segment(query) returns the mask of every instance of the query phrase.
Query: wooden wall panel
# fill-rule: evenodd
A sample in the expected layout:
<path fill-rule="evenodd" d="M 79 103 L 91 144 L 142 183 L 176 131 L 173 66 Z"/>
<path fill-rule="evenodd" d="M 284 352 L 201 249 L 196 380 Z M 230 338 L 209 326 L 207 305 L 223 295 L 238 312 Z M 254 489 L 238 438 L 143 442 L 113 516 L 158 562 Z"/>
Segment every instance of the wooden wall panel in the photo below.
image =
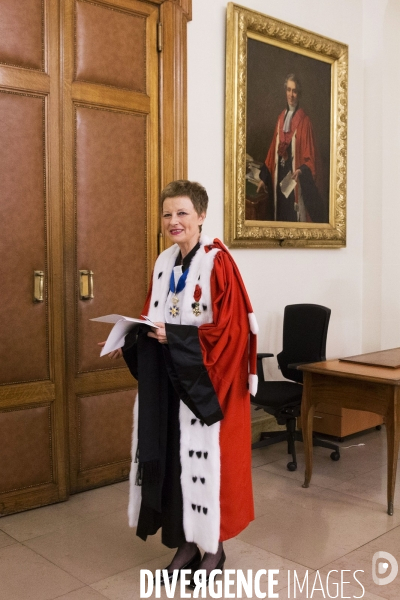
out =
<path fill-rule="evenodd" d="M 38 70 L 44 70 L 44 0 L 1 0 L 0 7 L 0 64 L 4 64 Z"/>
<path fill-rule="evenodd" d="M 142 15 L 132 13 L 121 10 L 115 6 L 85 2 L 80 0 L 76 4 L 75 36 L 76 40 L 75 55 L 75 80 L 84 81 L 123 88 L 144 93 L 146 92 L 146 18 Z"/>
<path fill-rule="evenodd" d="M 122 462 L 129 463 L 131 444 L 133 407 L 136 393 L 132 390 L 124 390 L 115 392 L 79 398 L 78 420 L 79 450 L 79 467 L 81 472 L 98 467 Z"/>
<path fill-rule="evenodd" d="M 0 431 L 1 449 L 0 472 L 0 493 L 24 489 L 53 482 L 52 426 L 51 421 L 50 406 L 37 406 L 15 409 L 10 409 L 0 412 Z"/>
<path fill-rule="evenodd" d="M 6 383 L 49 379 L 47 308 L 47 302 L 33 303 L 33 288 L 34 270 L 44 270 L 46 282 L 48 278 L 46 255 L 46 218 L 45 153 L 45 101 L 43 97 L 22 93 L 11 93 L 0 91 L 0 178 L 1 184 L 0 201 L 0 275 L 2 300 L 0 304 L 0 328 L 2 332 L 0 339 L 0 384 Z"/>
<path fill-rule="evenodd" d="M 99 333 L 105 329 L 88 320 L 93 317 L 111 313 L 139 316 L 146 293 L 146 115 L 76 106 L 76 190 L 77 272 L 81 269 L 91 269 L 94 274 L 94 298 L 90 300 L 79 300 L 77 308 L 78 314 L 77 351 L 79 372 L 110 368 L 110 361 L 99 357 Z"/>

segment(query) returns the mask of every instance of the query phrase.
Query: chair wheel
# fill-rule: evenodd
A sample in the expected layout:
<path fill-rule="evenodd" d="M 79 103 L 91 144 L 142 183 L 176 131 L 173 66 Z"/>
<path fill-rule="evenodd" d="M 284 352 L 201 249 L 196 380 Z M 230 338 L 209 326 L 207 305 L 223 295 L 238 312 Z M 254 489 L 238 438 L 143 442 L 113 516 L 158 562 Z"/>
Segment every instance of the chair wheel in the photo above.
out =
<path fill-rule="evenodd" d="M 330 458 L 334 461 L 338 461 L 340 459 L 340 455 L 339 451 L 335 451 L 331 453 Z"/>
<path fill-rule="evenodd" d="M 289 462 L 287 465 L 287 468 L 288 470 L 293 472 L 293 471 L 297 470 L 297 463 L 293 462 Z"/>

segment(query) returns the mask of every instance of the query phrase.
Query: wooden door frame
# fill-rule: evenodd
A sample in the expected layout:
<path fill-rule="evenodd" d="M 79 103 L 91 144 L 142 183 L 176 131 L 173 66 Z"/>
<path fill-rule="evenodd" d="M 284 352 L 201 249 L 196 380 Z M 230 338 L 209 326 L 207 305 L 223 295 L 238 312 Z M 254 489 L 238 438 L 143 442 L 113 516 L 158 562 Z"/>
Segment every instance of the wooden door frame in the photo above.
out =
<path fill-rule="evenodd" d="M 187 24 L 192 18 L 192 0 L 153 0 L 161 5 L 160 10 L 160 20 L 162 27 L 163 48 L 160 54 L 160 148 L 161 152 L 160 161 L 160 191 L 172 180 L 187 178 Z"/>

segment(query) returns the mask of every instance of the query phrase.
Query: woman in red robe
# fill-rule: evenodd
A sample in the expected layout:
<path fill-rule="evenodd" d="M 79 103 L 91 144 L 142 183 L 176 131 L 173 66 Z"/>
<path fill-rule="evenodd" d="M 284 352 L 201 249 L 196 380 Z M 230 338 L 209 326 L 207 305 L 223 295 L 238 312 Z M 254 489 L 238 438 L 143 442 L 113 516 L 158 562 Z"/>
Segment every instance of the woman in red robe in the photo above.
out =
<path fill-rule="evenodd" d="M 164 233 L 175 243 L 158 257 L 154 268 L 152 282 L 142 314 L 148 316 L 158 328 L 150 330 L 146 325 L 133 329 L 126 337 L 123 354 L 129 368 L 138 381 L 138 398 L 135 404 L 129 513 L 130 526 L 137 526 L 137 535 L 144 539 L 161 528 L 162 542 L 169 547 L 179 547 L 167 570 L 171 577 L 175 569 L 206 569 L 207 575 L 213 568 L 222 568 L 225 558 L 222 542 L 241 532 L 254 517 L 251 476 L 251 450 L 250 393 L 255 394 L 257 385 L 256 366 L 256 341 L 257 325 L 241 276 L 227 248 L 217 239 L 212 240 L 200 233 L 207 212 L 208 196 L 203 186 L 189 181 L 176 181 L 166 186 L 161 196 L 163 206 L 162 217 Z M 202 559 L 199 546 L 205 551 Z"/>

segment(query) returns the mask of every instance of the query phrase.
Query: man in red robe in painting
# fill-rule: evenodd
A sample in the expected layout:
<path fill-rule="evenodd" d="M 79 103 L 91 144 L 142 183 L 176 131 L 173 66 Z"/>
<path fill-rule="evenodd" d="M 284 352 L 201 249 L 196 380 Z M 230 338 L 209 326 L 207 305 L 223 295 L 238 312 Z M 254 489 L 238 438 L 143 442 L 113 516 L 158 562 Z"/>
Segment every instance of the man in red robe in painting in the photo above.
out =
<path fill-rule="evenodd" d="M 302 90 L 299 78 L 294 73 L 286 76 L 285 85 L 287 108 L 279 115 L 269 150 L 264 164 L 261 169 L 258 191 L 265 191 L 274 198 L 274 220 L 278 221 L 301 222 L 328 222 L 327 208 L 322 200 L 318 187 L 319 169 L 317 165 L 317 161 L 314 134 L 310 119 L 299 104 Z M 281 183 L 288 175 L 296 184 L 295 188 L 289 193 L 282 193 Z"/>

